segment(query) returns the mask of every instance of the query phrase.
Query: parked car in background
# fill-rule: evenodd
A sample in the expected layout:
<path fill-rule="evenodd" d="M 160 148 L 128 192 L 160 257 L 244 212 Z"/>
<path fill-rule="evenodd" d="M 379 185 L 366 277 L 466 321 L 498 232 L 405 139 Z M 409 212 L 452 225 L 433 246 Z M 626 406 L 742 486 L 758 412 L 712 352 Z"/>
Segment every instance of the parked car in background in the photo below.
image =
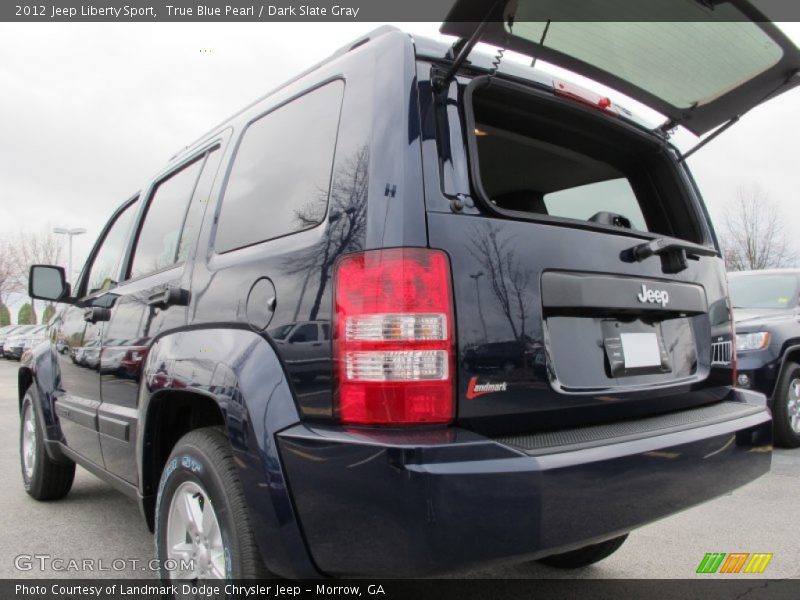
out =
<path fill-rule="evenodd" d="M 0 328 L 0 356 L 4 355 L 3 354 L 2 350 L 4 343 L 8 336 L 12 334 L 15 330 L 19 329 L 20 325 L 8 325 Z"/>
<path fill-rule="evenodd" d="M 147 353 L 147 338 L 109 340 L 103 344 L 102 353 L 100 357 L 99 367 L 101 375 L 112 375 L 122 378 L 135 378 L 139 375 L 141 365 Z"/>
<path fill-rule="evenodd" d="M 7 358 L 18 360 L 22 357 L 23 353 L 31 348 L 36 344 L 44 340 L 46 336 L 46 325 L 35 325 L 26 328 L 24 332 L 13 334 L 7 338 L 4 344 L 4 353 Z"/>
<path fill-rule="evenodd" d="M 18 325 L 14 326 L 9 326 L 9 327 L 4 334 L 0 334 L 0 357 L 9 358 L 6 354 L 6 349 L 11 338 L 23 334 L 37 326 L 34 325 Z"/>
<path fill-rule="evenodd" d="M 34 330 L 28 337 L 27 335 L 23 346 L 23 354 L 31 350 L 46 339 L 49 331 L 49 326 L 45 324 L 41 326 L 39 330 Z"/>
<path fill-rule="evenodd" d="M 773 414 L 774 437 L 776 444 L 787 447 L 800 447 L 800 269 L 776 269 L 770 270 L 735 272 L 729 274 L 729 285 L 736 328 L 737 372 L 737 385 L 764 393 L 767 397 Z"/>
<path fill-rule="evenodd" d="M 86 345 L 77 347 L 72 350 L 72 359 L 75 364 L 93 369 L 97 368 L 99 366 L 100 356 L 100 341 L 98 338 L 87 343 Z"/>
<path fill-rule="evenodd" d="M 330 322 L 303 321 L 284 325 L 270 331 L 270 335 L 283 356 L 285 362 L 292 370 L 294 377 L 305 382 L 313 380 L 316 376 L 329 370 L 330 366 L 330 357 L 327 347 L 330 343 Z"/>

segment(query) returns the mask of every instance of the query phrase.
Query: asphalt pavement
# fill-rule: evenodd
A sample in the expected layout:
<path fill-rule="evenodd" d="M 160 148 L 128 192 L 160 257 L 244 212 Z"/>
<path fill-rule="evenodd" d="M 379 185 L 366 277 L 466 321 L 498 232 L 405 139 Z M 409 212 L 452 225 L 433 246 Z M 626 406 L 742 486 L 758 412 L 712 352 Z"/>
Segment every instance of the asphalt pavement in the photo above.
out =
<path fill-rule="evenodd" d="M 81 468 L 77 470 L 74 486 L 66 498 L 52 502 L 36 502 L 25 493 L 19 470 L 18 435 L 17 362 L 0 359 L 0 578 L 83 577 L 150 577 L 146 564 L 153 556 L 152 538 L 134 502 Z M 728 495 L 633 532 L 622 548 L 605 561 L 579 571 L 564 572 L 534 563 L 498 566 L 452 575 L 467 578 L 657 578 L 726 577 L 722 575 L 696 575 L 697 566 L 707 552 L 765 552 L 775 555 L 762 575 L 736 575 L 740 577 L 800 578 L 800 536 L 798 504 L 800 500 L 800 454 L 799 450 L 775 450 L 771 473 Z M 86 560 L 93 561 L 95 568 L 102 563 L 106 571 L 86 571 L 79 567 Z M 54 570 L 49 560 L 60 559 L 56 566 L 66 570 Z"/>

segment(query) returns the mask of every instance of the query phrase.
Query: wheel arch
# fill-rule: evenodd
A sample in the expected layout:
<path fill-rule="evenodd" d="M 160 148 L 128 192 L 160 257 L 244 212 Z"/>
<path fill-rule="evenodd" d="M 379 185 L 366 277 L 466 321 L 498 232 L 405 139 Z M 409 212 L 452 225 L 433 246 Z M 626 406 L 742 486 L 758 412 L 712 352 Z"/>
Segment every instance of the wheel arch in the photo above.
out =
<path fill-rule="evenodd" d="M 18 369 L 18 409 L 21 413 L 23 399 L 26 391 L 34 382 L 34 377 L 33 370 L 27 366 L 23 366 Z"/>
<path fill-rule="evenodd" d="M 156 493 L 166 460 L 179 437 L 198 427 L 217 425 L 223 428 L 229 441 L 247 502 L 254 532 L 267 568 L 272 572 L 285 577 L 318 577 L 319 573 L 313 565 L 296 517 L 275 440 L 276 432 L 299 422 L 300 418 L 291 387 L 277 354 L 265 337 L 246 326 L 226 324 L 210 324 L 191 327 L 157 338 L 150 348 L 142 377 L 139 400 L 139 419 L 142 426 L 137 428 L 136 450 L 138 461 L 141 507 L 151 529 L 154 523 Z M 170 431 L 170 424 L 176 420 L 178 425 L 176 431 Z"/>
<path fill-rule="evenodd" d="M 56 380 L 59 376 L 58 369 L 53 357 L 52 348 L 48 345 L 43 344 L 32 352 L 23 354 L 17 374 L 19 408 L 21 408 L 23 397 L 29 386 L 35 383 L 42 400 L 50 400 L 56 388 Z M 54 423 L 49 411 L 45 418 L 49 427 Z"/>
<path fill-rule="evenodd" d="M 789 363 L 793 363 L 800 364 L 800 344 L 785 347 L 781 360 L 779 369 L 775 379 L 775 383 L 769 397 L 770 403 L 774 402 L 778 389 L 783 378 Z"/>
<path fill-rule="evenodd" d="M 31 353 L 24 354 L 17 372 L 18 412 L 21 411 L 24 396 L 29 387 L 34 385 L 38 395 L 38 405 L 37 418 L 40 428 L 44 432 L 45 448 L 48 455 L 52 460 L 63 461 L 64 457 L 60 449 L 59 443 L 63 438 L 59 424 L 53 406 L 54 399 L 60 374 L 50 345 L 42 345 Z"/>
<path fill-rule="evenodd" d="M 155 496 L 162 471 L 173 448 L 180 438 L 191 431 L 209 426 L 225 427 L 225 417 L 215 398 L 208 394 L 200 392 L 170 389 L 164 389 L 158 391 L 150 397 L 142 428 L 144 432 L 140 453 L 139 469 L 140 489 L 143 498 L 151 499 Z M 150 531 L 154 530 L 154 503 L 146 502 L 141 506 Z"/>

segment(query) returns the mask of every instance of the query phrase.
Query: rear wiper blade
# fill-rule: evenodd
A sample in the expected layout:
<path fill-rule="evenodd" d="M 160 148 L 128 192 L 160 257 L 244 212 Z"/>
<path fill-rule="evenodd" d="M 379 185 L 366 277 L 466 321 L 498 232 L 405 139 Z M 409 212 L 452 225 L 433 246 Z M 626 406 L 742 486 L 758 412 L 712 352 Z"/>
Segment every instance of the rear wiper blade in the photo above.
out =
<path fill-rule="evenodd" d="M 658 238 L 649 242 L 643 243 L 622 251 L 620 258 L 626 262 L 640 262 L 654 255 L 660 256 L 664 273 L 678 273 L 687 268 L 687 256 L 694 258 L 701 256 L 718 256 L 717 251 L 708 247 L 671 238 Z"/>
<path fill-rule="evenodd" d="M 677 251 L 685 251 L 688 255 L 701 256 L 717 256 L 716 250 L 701 245 L 683 241 L 672 238 L 658 238 L 649 242 L 643 243 L 623 251 L 623 255 L 621 258 L 627 262 L 640 262 L 653 255 L 661 255 Z"/>

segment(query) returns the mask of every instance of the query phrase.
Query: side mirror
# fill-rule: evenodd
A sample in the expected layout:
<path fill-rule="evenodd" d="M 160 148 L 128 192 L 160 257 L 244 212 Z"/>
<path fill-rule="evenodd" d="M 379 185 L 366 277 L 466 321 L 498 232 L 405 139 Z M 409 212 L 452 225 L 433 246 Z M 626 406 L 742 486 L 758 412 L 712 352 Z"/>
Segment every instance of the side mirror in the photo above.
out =
<path fill-rule="evenodd" d="M 59 302 L 72 303 L 73 300 L 70 296 L 70 285 L 66 281 L 64 269 L 62 267 L 47 265 L 32 265 L 30 269 L 29 278 L 28 294 L 31 298 Z"/>

